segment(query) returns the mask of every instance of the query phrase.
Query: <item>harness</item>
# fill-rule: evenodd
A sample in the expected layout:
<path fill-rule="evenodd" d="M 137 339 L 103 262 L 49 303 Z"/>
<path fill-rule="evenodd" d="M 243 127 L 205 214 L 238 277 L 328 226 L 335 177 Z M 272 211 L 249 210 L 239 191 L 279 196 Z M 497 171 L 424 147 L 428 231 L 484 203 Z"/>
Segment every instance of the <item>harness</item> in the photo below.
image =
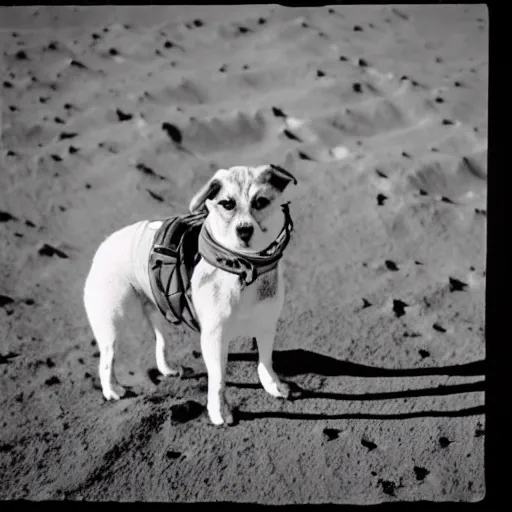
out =
<path fill-rule="evenodd" d="M 240 282 L 246 286 L 252 284 L 259 276 L 276 268 L 291 237 L 293 225 L 288 204 L 281 205 L 285 216 L 285 224 L 277 238 L 265 249 L 257 253 L 243 253 L 229 250 L 218 243 L 213 237 L 204 223 L 208 212 L 204 211 L 170 218 L 163 221 L 155 236 L 149 256 L 149 278 L 153 294 L 159 309 L 168 321 L 177 325 L 183 323 L 199 333 L 200 327 L 192 301 L 190 283 L 195 267 L 202 257 L 213 266 L 240 276 Z"/>

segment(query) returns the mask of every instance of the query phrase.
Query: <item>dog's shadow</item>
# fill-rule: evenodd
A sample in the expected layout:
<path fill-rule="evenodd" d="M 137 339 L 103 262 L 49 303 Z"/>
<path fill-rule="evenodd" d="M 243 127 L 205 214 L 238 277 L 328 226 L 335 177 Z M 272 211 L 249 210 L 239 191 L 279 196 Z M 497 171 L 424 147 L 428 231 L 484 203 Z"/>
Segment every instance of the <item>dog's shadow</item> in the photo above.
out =
<path fill-rule="evenodd" d="M 441 375 L 456 376 L 476 376 L 484 374 L 485 364 L 483 360 L 465 364 L 440 367 L 436 367 L 401 369 L 390 369 L 374 367 L 352 362 L 342 361 L 329 356 L 302 349 L 277 351 L 273 352 L 273 369 L 282 376 L 289 377 L 304 374 L 315 374 L 325 376 L 381 377 L 412 377 Z M 230 353 L 227 360 L 234 361 L 258 362 L 258 352 Z"/>
<path fill-rule="evenodd" d="M 397 369 L 376 367 L 340 360 L 318 353 L 302 349 L 277 351 L 273 352 L 273 367 L 277 374 L 290 385 L 291 393 L 290 399 L 321 399 L 347 401 L 372 401 L 404 398 L 451 395 L 474 392 L 481 392 L 485 390 L 485 380 L 473 382 L 424 388 L 405 389 L 397 391 L 363 393 L 355 394 L 314 391 L 300 388 L 298 384 L 288 381 L 287 378 L 303 375 L 317 375 L 327 377 L 345 376 L 350 377 L 385 378 L 447 376 L 470 377 L 485 375 L 485 361 L 481 360 L 466 364 L 436 367 Z M 332 415 L 320 414 L 292 413 L 278 411 L 254 412 L 236 410 L 236 421 L 262 418 L 309 419 L 313 420 L 326 419 L 402 419 L 431 416 L 457 417 L 484 414 L 484 405 L 459 410 L 447 410 L 437 411 L 431 410 L 392 414 L 349 413 Z M 228 362 L 249 362 L 258 364 L 258 352 L 229 353 Z M 227 386 L 242 389 L 260 389 L 262 384 L 227 381 Z M 206 372 L 196 373 L 188 369 L 181 378 L 188 379 L 206 378 Z M 148 372 L 156 385 L 159 381 L 159 372 L 154 368 Z"/>
<path fill-rule="evenodd" d="M 459 365 L 419 368 L 397 369 L 373 367 L 362 364 L 338 360 L 332 357 L 302 349 L 275 351 L 273 357 L 274 371 L 284 378 L 308 374 L 314 374 L 327 377 L 345 376 L 375 378 L 385 378 L 443 376 L 485 376 L 485 360 Z M 392 399 L 431 396 L 438 396 L 485 391 L 485 380 L 474 382 L 416 389 L 406 389 L 398 391 L 354 394 L 333 393 L 301 389 L 297 384 L 290 382 L 293 397 L 303 399 L 322 399 L 352 401 L 388 400 Z M 484 405 L 460 410 L 430 411 L 421 411 L 392 415 L 355 413 L 335 415 L 274 412 L 260 412 L 256 413 L 237 411 L 238 418 L 246 420 L 264 417 L 271 417 L 293 419 L 400 419 L 429 416 L 466 416 L 484 413 Z M 258 353 L 230 353 L 228 361 L 242 361 L 258 363 Z M 260 388 L 260 384 L 238 383 L 228 383 L 228 386 L 243 388 Z"/>

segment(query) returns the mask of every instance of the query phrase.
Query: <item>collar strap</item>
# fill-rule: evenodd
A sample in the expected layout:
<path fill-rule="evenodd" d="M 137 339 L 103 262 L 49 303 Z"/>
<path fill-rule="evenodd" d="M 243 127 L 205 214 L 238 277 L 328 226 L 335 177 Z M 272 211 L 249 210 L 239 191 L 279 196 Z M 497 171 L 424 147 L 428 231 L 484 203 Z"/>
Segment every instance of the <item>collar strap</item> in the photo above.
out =
<path fill-rule="evenodd" d="M 216 242 L 204 223 L 199 235 L 198 248 L 199 253 L 207 262 L 216 267 L 231 273 L 239 275 L 242 283 L 249 285 L 256 280 L 258 276 L 276 268 L 281 257 L 290 240 L 293 229 L 293 223 L 289 211 L 289 203 L 281 205 L 285 218 L 285 223 L 283 228 L 275 241 L 270 244 L 266 249 L 254 254 L 232 251 L 224 247 Z"/>

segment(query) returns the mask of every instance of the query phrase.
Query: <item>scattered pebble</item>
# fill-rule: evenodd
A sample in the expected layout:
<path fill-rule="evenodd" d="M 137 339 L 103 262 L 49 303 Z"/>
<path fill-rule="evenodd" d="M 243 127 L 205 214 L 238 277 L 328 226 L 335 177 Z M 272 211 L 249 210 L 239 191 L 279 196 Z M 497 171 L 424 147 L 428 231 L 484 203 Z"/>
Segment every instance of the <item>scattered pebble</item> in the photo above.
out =
<path fill-rule="evenodd" d="M 434 325 L 433 323 L 433 328 L 437 331 L 442 333 L 446 333 L 447 331 L 442 326 L 437 323 L 435 323 Z"/>
<path fill-rule="evenodd" d="M 180 130 L 175 126 L 167 122 L 163 122 L 161 127 L 174 142 L 178 144 L 181 144 L 182 140 L 182 135 Z"/>
<path fill-rule="evenodd" d="M 3 307 L 10 304 L 14 303 L 14 299 L 8 296 L 0 294 L 0 307 Z"/>
<path fill-rule="evenodd" d="M 66 253 L 50 245 L 45 243 L 38 251 L 38 254 L 45 256 L 51 257 L 56 256 L 63 259 L 68 259 L 69 257 Z"/>
<path fill-rule="evenodd" d="M 28 57 L 25 51 L 23 50 L 19 50 L 15 55 L 16 59 L 21 60 L 28 60 Z"/>
<path fill-rule="evenodd" d="M 87 66 L 86 66 L 82 63 L 81 62 L 74 59 L 70 61 L 70 66 L 76 67 L 80 69 L 87 69 Z"/>
<path fill-rule="evenodd" d="M 325 428 L 324 427 L 323 434 L 327 441 L 331 441 L 337 439 L 339 436 L 340 431 L 339 429 L 331 428 Z"/>
<path fill-rule="evenodd" d="M 379 479 L 378 482 L 382 487 L 382 491 L 386 494 L 395 497 L 396 495 L 397 486 L 396 483 L 391 481 Z"/>
<path fill-rule="evenodd" d="M 276 107 L 272 107 L 272 111 L 275 117 L 281 117 L 285 118 L 286 116 L 286 114 L 280 109 Z"/>
<path fill-rule="evenodd" d="M 400 317 L 405 315 L 405 308 L 408 307 L 408 304 L 398 299 L 394 299 L 396 300 L 393 300 L 393 310 L 397 318 L 401 318 Z"/>
<path fill-rule="evenodd" d="M 467 289 L 467 284 L 461 281 L 451 277 L 449 277 L 449 280 L 450 292 L 459 291 L 464 291 L 466 287 Z"/>
<path fill-rule="evenodd" d="M 416 480 L 421 481 L 423 481 L 430 472 L 425 468 L 416 466 L 415 465 L 413 469 L 416 477 Z"/>
<path fill-rule="evenodd" d="M 79 134 L 78 133 L 70 132 L 61 132 L 61 133 L 59 136 L 59 140 L 60 140 L 70 139 L 75 137 Z"/>
<path fill-rule="evenodd" d="M 361 443 L 364 447 L 368 449 L 369 452 L 377 448 L 377 445 L 374 443 L 365 439 L 363 439 L 362 438 Z"/>
<path fill-rule="evenodd" d="M 377 202 L 378 206 L 380 206 L 384 205 L 384 202 L 389 198 L 380 192 L 377 197 Z"/>
<path fill-rule="evenodd" d="M 0 210 L 0 222 L 6 222 L 14 220 L 18 220 L 13 215 L 8 212 Z"/>
<path fill-rule="evenodd" d="M 133 115 L 122 111 L 120 109 L 116 109 L 116 114 L 120 122 L 131 120 L 133 117 Z"/>
<path fill-rule="evenodd" d="M 390 260 L 386 260 L 385 263 L 386 266 L 388 270 L 393 271 L 398 271 L 399 269 L 395 262 L 394 262 Z"/>
<path fill-rule="evenodd" d="M 176 423 L 185 423 L 194 419 L 195 419 L 201 415 L 203 411 L 203 406 L 195 401 L 190 400 L 180 404 L 176 404 L 170 407 L 171 413 L 171 422 Z"/>
<path fill-rule="evenodd" d="M 453 441 L 448 440 L 448 438 L 444 437 L 440 437 L 439 439 L 439 443 L 442 448 L 445 448 L 449 446 Z"/>

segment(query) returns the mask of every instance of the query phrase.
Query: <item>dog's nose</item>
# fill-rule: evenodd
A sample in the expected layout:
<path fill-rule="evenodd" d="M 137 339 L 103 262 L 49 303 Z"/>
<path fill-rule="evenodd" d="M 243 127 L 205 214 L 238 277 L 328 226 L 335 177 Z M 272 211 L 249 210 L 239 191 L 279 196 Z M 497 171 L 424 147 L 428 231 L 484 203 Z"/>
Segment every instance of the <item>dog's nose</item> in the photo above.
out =
<path fill-rule="evenodd" d="M 236 227 L 236 231 L 238 236 L 242 241 L 247 242 L 249 241 L 252 236 L 254 232 L 254 227 L 251 225 L 240 225 Z"/>

